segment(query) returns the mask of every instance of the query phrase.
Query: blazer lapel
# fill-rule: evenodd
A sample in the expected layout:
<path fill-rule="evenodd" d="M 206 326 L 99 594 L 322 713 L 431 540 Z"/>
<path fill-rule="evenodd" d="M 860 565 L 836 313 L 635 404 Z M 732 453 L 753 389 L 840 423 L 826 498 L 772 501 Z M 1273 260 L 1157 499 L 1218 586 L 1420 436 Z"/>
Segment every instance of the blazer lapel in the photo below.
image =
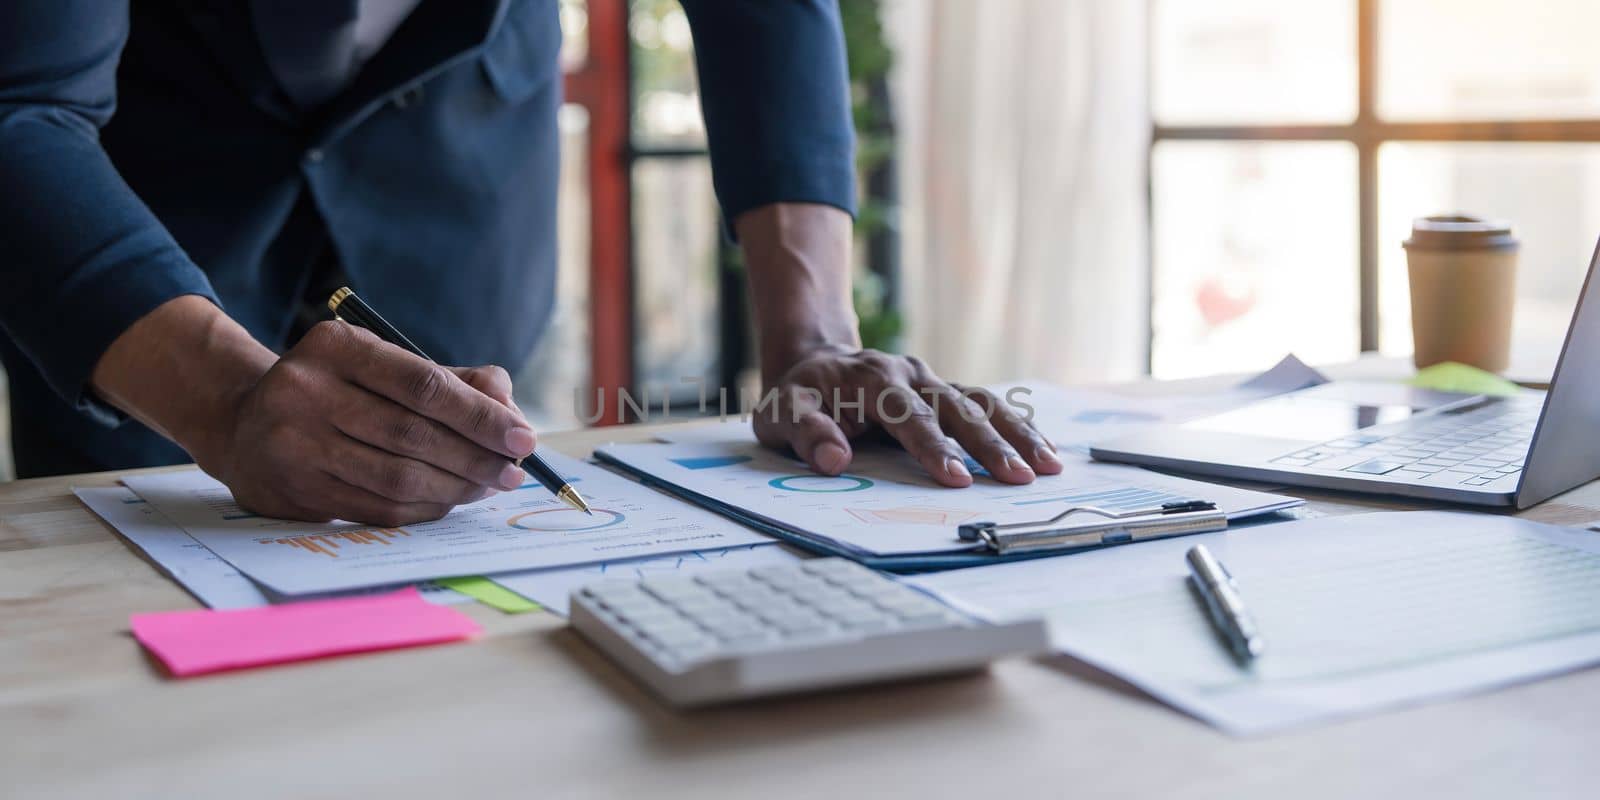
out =
<path fill-rule="evenodd" d="M 420 79 L 459 56 L 482 46 L 504 14 L 505 0 L 423 0 L 360 72 L 348 88 L 332 101 L 326 109 L 321 133 L 315 138 L 322 143 L 327 143 L 358 123 L 393 93 Z"/>

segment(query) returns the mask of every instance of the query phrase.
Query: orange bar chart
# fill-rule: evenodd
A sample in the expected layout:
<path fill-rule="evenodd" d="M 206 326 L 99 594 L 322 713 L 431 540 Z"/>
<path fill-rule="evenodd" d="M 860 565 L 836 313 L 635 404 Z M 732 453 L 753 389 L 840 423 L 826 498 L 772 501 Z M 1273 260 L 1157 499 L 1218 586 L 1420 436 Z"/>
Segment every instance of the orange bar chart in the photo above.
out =
<path fill-rule="evenodd" d="M 287 545 L 310 553 L 319 554 L 334 558 L 340 557 L 338 551 L 342 544 L 368 545 L 375 544 L 387 546 L 395 539 L 402 536 L 409 537 L 410 533 L 402 529 L 375 529 L 365 530 L 305 535 L 268 539 L 259 539 L 257 543 Z"/>

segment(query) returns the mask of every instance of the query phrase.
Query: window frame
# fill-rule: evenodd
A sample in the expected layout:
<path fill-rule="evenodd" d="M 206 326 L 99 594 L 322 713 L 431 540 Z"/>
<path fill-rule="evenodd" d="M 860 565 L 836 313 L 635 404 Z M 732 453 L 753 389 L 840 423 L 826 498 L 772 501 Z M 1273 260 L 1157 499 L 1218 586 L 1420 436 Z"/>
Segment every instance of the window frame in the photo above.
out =
<path fill-rule="evenodd" d="M 1378 153 L 1382 145 L 1393 142 L 1455 143 L 1460 142 L 1510 143 L 1600 143 L 1600 119 L 1393 122 L 1382 119 L 1377 112 L 1379 0 L 1356 0 L 1356 30 L 1358 103 L 1356 119 L 1346 124 L 1244 125 L 1159 125 L 1151 107 L 1151 131 L 1146 169 L 1148 246 L 1146 314 L 1150 317 L 1146 345 L 1146 372 L 1153 369 L 1155 331 L 1153 309 L 1155 270 L 1154 243 L 1155 231 L 1153 161 L 1156 148 L 1164 141 L 1230 142 L 1249 141 L 1278 142 L 1346 142 L 1356 147 L 1358 168 L 1359 338 L 1361 352 L 1376 352 L 1380 348 L 1379 265 L 1380 258 Z M 1149 74 L 1153 81 L 1155 0 L 1147 0 L 1146 10 Z"/>
<path fill-rule="evenodd" d="M 635 232 L 634 167 L 643 162 L 710 158 L 708 147 L 642 144 L 634 137 L 633 118 L 635 109 L 632 38 L 628 27 L 633 11 L 629 0 L 587 0 L 587 55 L 565 78 L 566 101 L 586 108 L 590 121 L 587 152 L 590 204 L 590 385 L 587 397 L 603 396 L 618 404 L 623 391 L 644 399 L 638 380 L 636 274 L 638 258 Z M 725 237 L 718 236 L 719 347 L 716 370 L 720 386 L 733 389 L 739 369 L 749 359 L 744 336 L 743 280 L 737 269 L 729 269 L 736 256 Z M 600 426 L 619 424 L 617 414 L 609 411 L 593 424 Z M 655 410 L 663 406 L 659 398 L 652 398 Z M 684 396 L 671 401 L 681 407 Z"/>

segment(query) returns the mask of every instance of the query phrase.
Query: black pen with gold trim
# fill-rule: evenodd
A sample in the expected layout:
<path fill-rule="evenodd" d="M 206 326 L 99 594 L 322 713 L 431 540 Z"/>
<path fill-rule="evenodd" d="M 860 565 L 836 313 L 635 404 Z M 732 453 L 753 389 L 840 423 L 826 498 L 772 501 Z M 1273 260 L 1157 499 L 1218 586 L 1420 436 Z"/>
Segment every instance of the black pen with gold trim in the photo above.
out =
<path fill-rule="evenodd" d="M 328 306 L 335 316 L 349 323 L 366 329 L 385 341 L 400 347 L 421 358 L 432 361 L 432 359 L 347 287 L 340 287 L 329 299 Z M 531 453 L 518 464 L 558 498 L 570 506 L 587 514 L 593 514 L 588 504 L 575 488 L 535 453 Z"/>

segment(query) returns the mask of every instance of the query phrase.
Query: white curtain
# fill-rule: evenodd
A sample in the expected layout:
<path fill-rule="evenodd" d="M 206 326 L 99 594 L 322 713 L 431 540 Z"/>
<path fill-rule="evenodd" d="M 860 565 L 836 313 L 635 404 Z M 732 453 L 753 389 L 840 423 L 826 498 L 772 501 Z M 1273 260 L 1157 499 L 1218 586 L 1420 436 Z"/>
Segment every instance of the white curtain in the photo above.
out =
<path fill-rule="evenodd" d="M 1146 174 L 1149 123 L 1146 84 L 1145 3 L 1132 0 L 889 0 L 884 19 L 897 58 L 894 78 L 902 180 L 902 256 L 907 350 L 920 355 L 947 377 L 974 384 L 1022 377 L 1074 382 L 1122 379 L 1144 372 L 1148 336 Z"/>

